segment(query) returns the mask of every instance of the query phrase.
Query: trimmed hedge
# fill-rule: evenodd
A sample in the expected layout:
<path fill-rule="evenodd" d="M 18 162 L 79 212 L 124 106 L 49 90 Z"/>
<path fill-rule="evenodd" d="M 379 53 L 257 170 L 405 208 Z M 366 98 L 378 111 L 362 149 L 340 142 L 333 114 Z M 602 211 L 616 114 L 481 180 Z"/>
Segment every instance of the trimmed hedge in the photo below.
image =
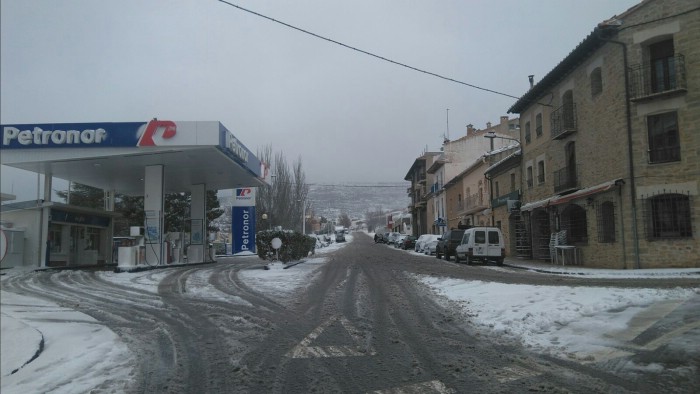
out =
<path fill-rule="evenodd" d="M 280 238 L 282 242 L 282 246 L 278 249 L 279 255 L 279 260 L 285 263 L 306 257 L 315 249 L 316 239 L 313 237 L 307 236 L 297 232 L 285 231 L 281 231 L 265 230 L 256 233 L 256 244 L 257 254 L 262 260 L 267 260 L 269 251 L 275 256 L 275 251 L 271 245 L 272 238 Z"/>

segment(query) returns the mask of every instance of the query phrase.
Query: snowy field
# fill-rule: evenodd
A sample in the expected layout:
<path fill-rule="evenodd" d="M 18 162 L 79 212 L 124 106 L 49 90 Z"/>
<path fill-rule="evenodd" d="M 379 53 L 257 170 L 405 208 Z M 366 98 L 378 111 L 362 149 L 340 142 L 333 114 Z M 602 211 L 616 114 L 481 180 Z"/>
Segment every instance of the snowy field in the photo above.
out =
<path fill-rule="evenodd" d="M 415 276 L 416 281 L 430 289 L 440 303 L 462 314 L 488 335 L 519 341 L 533 351 L 580 362 L 593 362 L 626 355 L 615 346 L 628 340 L 645 326 L 633 324 L 647 313 L 663 314 L 693 297 L 700 297 L 700 289 L 636 289 L 517 285 L 460 280 L 428 276 Z M 118 336 L 85 314 L 45 301 L 13 294 L 3 291 L 1 295 L 1 392 L 6 393 L 50 392 L 59 393 L 86 392 L 110 379 L 123 380 L 132 372 L 128 366 L 132 356 Z M 314 271 L 328 260 L 325 255 L 350 244 L 354 236 L 348 235 L 348 242 L 317 249 L 315 256 L 287 270 L 282 263 L 271 263 L 268 270 L 250 270 L 239 273 L 247 285 L 274 298 L 283 298 L 314 280 Z M 103 279 L 155 293 L 160 280 L 167 274 L 164 270 L 130 273 L 100 272 Z M 641 275 L 662 276 L 679 276 L 697 274 L 697 270 L 675 270 L 633 271 L 589 270 L 586 274 L 594 277 L 637 278 Z M 222 294 L 207 284 L 206 278 L 195 276 L 188 283 L 188 292 L 194 297 L 222 300 Z M 696 328 L 676 338 L 679 347 L 700 343 L 700 336 L 688 337 Z M 19 271 L 5 269 L 3 281 Z M 42 345 L 43 351 L 39 357 L 28 363 Z M 238 258 L 258 260 L 257 255 Z M 231 302 L 244 302 L 239 299 L 227 298 Z M 647 365 L 638 368 L 655 368 Z"/>

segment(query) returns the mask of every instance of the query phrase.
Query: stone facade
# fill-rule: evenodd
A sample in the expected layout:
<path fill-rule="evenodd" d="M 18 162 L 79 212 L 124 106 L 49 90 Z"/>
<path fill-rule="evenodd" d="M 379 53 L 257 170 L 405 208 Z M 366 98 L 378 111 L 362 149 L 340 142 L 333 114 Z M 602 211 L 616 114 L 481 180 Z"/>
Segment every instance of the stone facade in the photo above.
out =
<path fill-rule="evenodd" d="M 700 176 L 700 81 L 700 14 L 696 0 L 646 0 L 611 20 L 601 24 L 569 55 L 514 105 L 510 111 L 520 114 L 522 149 L 522 205 L 531 243 L 531 257 L 550 259 L 548 240 L 552 233 L 567 229 L 568 243 L 579 248 L 584 265 L 608 268 L 700 267 L 700 203 L 698 183 Z"/>

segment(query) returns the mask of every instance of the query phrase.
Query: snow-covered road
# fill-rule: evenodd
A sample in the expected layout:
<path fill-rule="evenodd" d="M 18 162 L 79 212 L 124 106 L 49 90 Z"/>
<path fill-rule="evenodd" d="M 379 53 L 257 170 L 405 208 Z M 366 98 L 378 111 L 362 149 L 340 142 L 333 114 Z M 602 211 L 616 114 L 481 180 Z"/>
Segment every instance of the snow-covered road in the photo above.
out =
<path fill-rule="evenodd" d="M 652 324 L 688 302 L 696 302 L 700 297 L 700 288 L 633 289 L 594 287 L 544 286 L 506 284 L 421 275 L 414 275 L 415 280 L 431 290 L 436 299 L 470 321 L 495 340 L 502 339 L 519 341 L 533 351 L 576 362 L 597 362 L 626 355 L 624 349 L 634 345 L 630 341 Z M 1 359 L 2 393 L 55 392 L 83 392 L 113 382 L 128 384 L 130 373 L 128 348 L 118 336 L 89 316 L 73 310 L 68 306 L 2 291 L 0 311 L 2 315 Z M 317 250 L 316 256 L 290 269 L 285 269 L 282 263 L 271 263 L 268 270 L 249 270 L 240 276 L 248 287 L 277 299 L 285 299 L 289 294 L 313 280 L 316 269 L 327 261 L 324 255 L 352 243 L 348 242 Z M 159 270 L 131 273 L 100 272 L 100 277 L 105 280 L 155 294 L 166 271 Z M 700 342 L 700 324 L 697 319 L 678 327 L 676 331 L 643 346 L 667 346 L 686 350 Z M 237 303 L 246 301 L 223 294 L 210 285 L 204 271 L 201 277 L 194 275 L 187 281 L 187 296 Z M 583 270 L 590 277 L 638 278 L 645 274 L 639 271 L 620 272 Z M 672 278 L 698 274 L 697 270 L 656 270 L 645 273 L 656 277 L 663 276 Z M 664 369 L 662 364 L 627 365 L 639 371 Z M 2 284 L 10 278 L 26 274 L 21 270 L 3 270 Z M 698 375 L 697 366 L 687 365 L 681 373 Z M 113 301 L 125 303 L 136 302 L 125 298 Z M 237 259 L 257 260 L 256 255 Z"/>

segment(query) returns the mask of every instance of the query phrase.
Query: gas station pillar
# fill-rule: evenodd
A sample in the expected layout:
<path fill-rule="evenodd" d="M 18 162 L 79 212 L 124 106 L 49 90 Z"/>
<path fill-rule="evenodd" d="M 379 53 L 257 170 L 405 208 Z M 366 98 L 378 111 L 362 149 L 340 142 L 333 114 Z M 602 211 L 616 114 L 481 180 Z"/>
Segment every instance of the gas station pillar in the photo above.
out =
<path fill-rule="evenodd" d="M 190 208 L 191 226 L 191 243 L 188 249 L 188 262 L 203 262 L 208 261 L 208 239 L 206 231 L 207 226 L 206 217 L 206 184 L 196 184 L 191 186 L 191 204 Z"/>
<path fill-rule="evenodd" d="M 149 265 L 159 265 L 167 263 L 162 260 L 163 255 L 163 234 L 164 180 L 164 169 L 163 165 L 153 165 L 145 167 L 144 205 L 145 217 L 144 231 L 145 241 L 145 263 Z"/>

